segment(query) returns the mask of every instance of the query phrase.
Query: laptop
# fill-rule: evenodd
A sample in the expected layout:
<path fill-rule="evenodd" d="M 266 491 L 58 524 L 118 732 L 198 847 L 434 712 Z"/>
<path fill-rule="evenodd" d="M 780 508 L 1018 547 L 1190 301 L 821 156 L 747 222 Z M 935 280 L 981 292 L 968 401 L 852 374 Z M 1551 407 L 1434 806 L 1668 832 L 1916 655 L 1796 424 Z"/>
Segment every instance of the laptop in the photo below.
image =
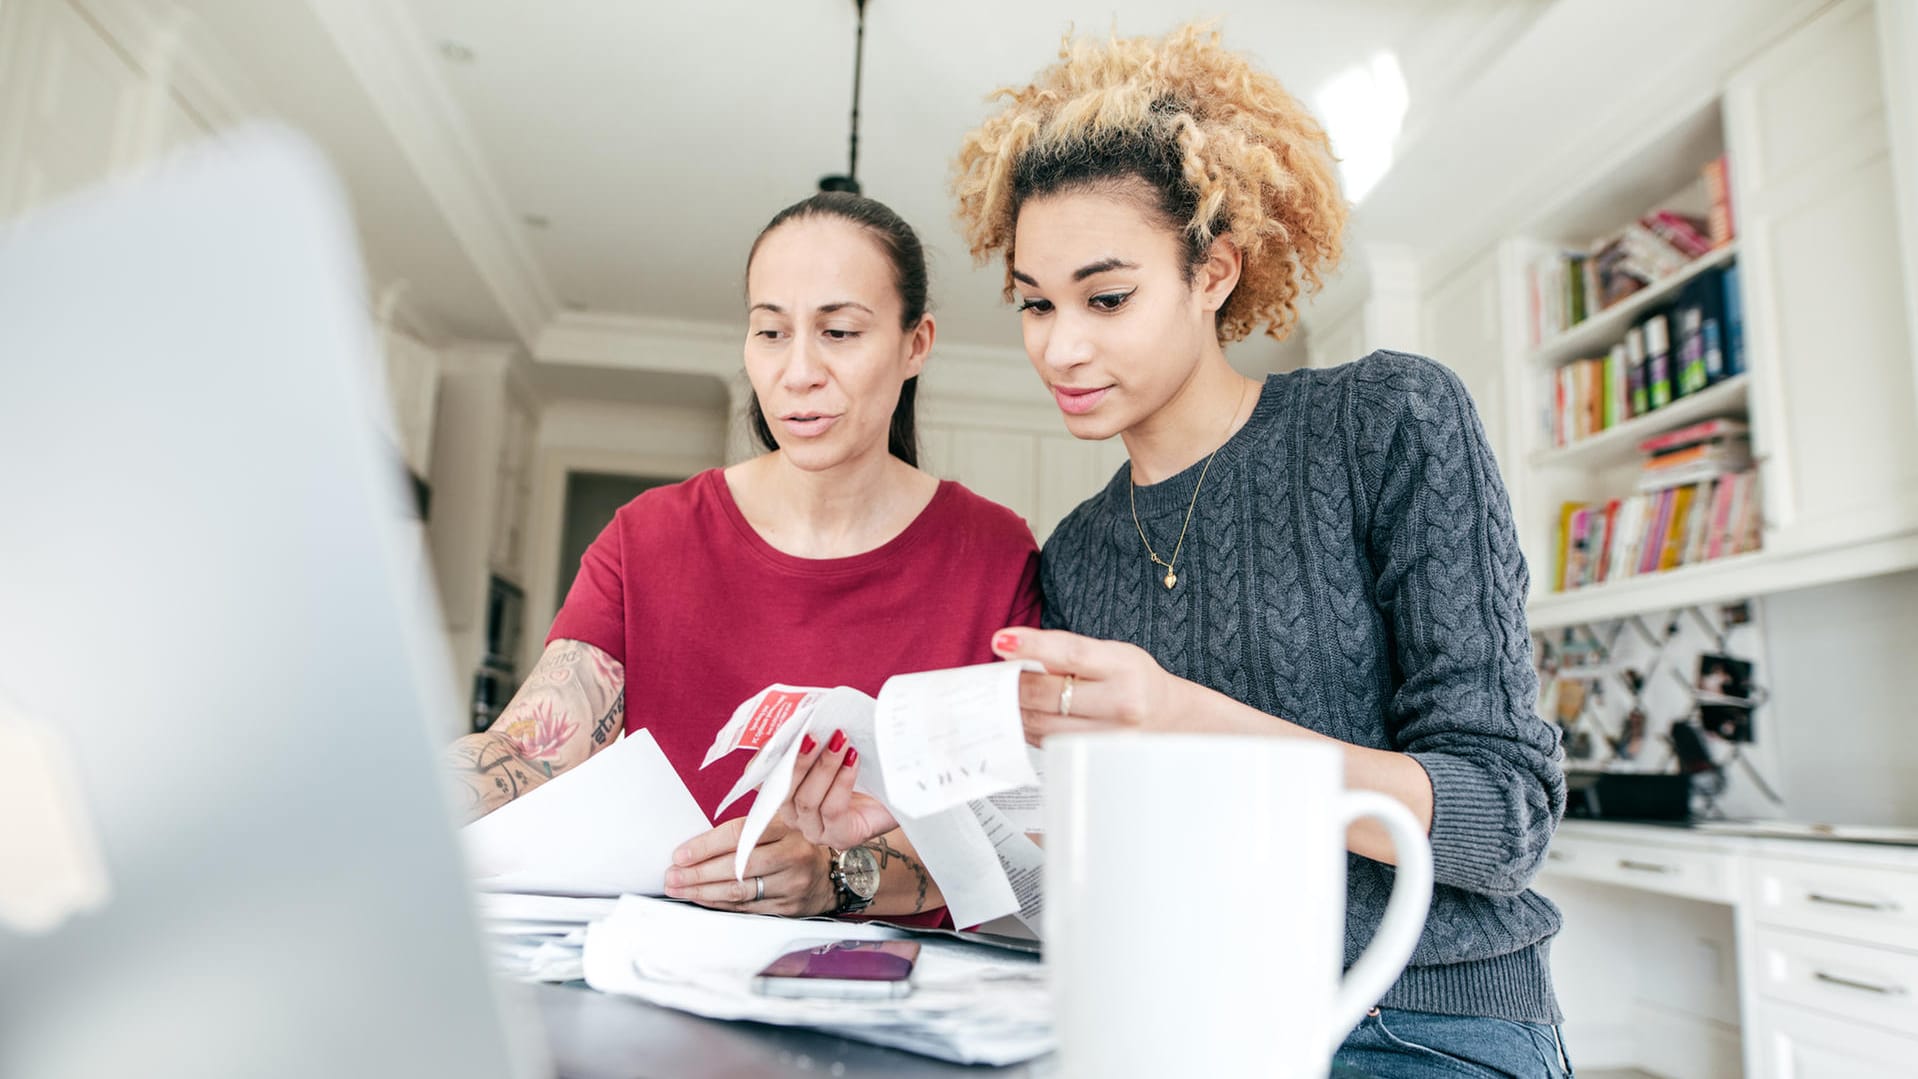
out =
<path fill-rule="evenodd" d="M 537 1023 L 488 975 L 431 733 L 458 713 L 396 451 L 379 433 L 385 402 L 347 203 L 317 152 L 294 135 L 264 128 L 214 143 L 146 174 L 0 227 L 0 1075 L 55 1079 L 117 1075 L 219 1077 L 525 1076 L 548 1072 Z"/>

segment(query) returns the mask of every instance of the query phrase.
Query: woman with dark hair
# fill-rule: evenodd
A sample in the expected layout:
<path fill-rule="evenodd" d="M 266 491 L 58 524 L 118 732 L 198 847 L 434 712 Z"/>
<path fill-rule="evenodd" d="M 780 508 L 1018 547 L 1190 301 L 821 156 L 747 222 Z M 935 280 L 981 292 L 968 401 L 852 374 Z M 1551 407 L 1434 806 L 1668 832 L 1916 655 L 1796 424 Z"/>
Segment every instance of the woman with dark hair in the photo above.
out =
<path fill-rule="evenodd" d="M 622 508 L 586 553 L 540 662 L 491 729 L 456 742 L 448 759 L 478 817 L 585 760 L 622 731 L 649 730 L 709 818 L 745 768 L 740 754 L 700 768 L 706 750 L 735 707 L 767 684 L 848 685 L 874 695 L 892 674 L 988 662 L 990 633 L 1003 623 L 1038 624 L 1037 549 L 1028 526 L 1009 510 L 917 469 L 913 386 L 935 343 L 924 256 L 914 231 L 883 204 L 859 195 L 819 194 L 783 210 L 762 230 L 747 259 L 745 370 L 755 392 L 749 419 L 767 453 L 642 495 Z M 668 895 L 723 909 L 789 915 L 860 912 L 934 924 L 944 915 L 940 892 L 902 835 L 895 831 L 840 850 L 806 841 L 787 807 L 752 852 L 743 882 L 734 879 L 731 860 L 751 796 L 733 804 L 715 829 L 684 843 L 666 877 Z M 856 754 L 838 737 L 807 748 L 813 760 L 856 763 Z"/>

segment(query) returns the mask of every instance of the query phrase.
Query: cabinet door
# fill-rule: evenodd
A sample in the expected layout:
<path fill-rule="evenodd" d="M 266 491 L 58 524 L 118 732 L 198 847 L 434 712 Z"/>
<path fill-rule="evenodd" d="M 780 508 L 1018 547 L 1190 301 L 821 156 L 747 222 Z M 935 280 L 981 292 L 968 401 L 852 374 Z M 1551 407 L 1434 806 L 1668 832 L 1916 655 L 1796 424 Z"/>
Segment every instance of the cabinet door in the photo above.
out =
<path fill-rule="evenodd" d="M 31 0 L 10 13 L 6 28 L 21 35 L 15 42 L 0 42 L 0 59 L 14 69 L 0 72 L 0 139 L 0 183 L 11 190 L 0 190 L 0 218 L 17 213 L 105 179 L 112 173 L 131 126 L 141 121 L 146 83 L 128 64 L 114 44 L 64 0 Z"/>
<path fill-rule="evenodd" d="M 945 476 L 958 481 L 977 494 L 1006 506 L 1030 523 L 1036 517 L 1037 501 L 1036 436 L 1013 431 L 954 425 L 944 429 Z"/>
<path fill-rule="evenodd" d="M 1741 238 L 1747 353 L 1757 399 L 1754 443 L 1763 463 L 1768 549 L 1826 549 L 1918 529 L 1918 411 L 1908 328 L 1879 55 L 1870 5 L 1852 1 L 1832 8 L 1741 70 L 1728 86 L 1725 103 L 1735 219 Z"/>
<path fill-rule="evenodd" d="M 1918 1040 L 1872 1027 L 1827 1017 L 1801 1008 L 1765 1003 L 1760 1006 L 1757 1021 L 1759 1025 L 1758 1074 L 1763 1079 L 1906 1079 L 1913 1074 L 1913 1061 L 1918 1059 Z"/>

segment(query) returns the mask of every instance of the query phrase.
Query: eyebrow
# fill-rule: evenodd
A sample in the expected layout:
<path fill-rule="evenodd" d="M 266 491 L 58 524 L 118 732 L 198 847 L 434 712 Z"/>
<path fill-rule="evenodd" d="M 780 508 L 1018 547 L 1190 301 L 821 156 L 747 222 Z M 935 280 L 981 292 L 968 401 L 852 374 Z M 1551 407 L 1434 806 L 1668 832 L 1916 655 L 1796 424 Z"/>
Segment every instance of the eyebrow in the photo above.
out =
<path fill-rule="evenodd" d="M 1090 277 L 1117 269 L 1138 269 L 1138 265 L 1115 257 L 1110 257 L 1083 266 L 1073 273 L 1072 279 L 1075 283 L 1083 281 Z M 1015 268 L 1010 271 L 1014 279 L 1031 287 L 1039 287 L 1037 280 Z"/>
<path fill-rule="evenodd" d="M 821 305 L 816 309 L 818 313 L 829 314 L 848 309 L 855 309 L 873 315 L 872 309 L 856 301 L 844 300 Z M 769 302 L 761 302 L 750 305 L 749 311 L 763 310 L 776 314 L 787 314 L 786 310 L 779 305 Z"/>

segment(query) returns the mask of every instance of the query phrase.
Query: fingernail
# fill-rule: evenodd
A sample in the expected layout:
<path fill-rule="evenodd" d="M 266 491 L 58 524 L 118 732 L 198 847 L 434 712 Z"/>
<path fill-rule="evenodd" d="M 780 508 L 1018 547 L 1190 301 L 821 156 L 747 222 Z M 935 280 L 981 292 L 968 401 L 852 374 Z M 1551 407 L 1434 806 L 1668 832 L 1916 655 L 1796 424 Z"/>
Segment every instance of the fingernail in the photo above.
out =
<path fill-rule="evenodd" d="M 836 730 L 827 745 L 828 751 L 837 753 L 844 746 L 845 742 L 845 736 L 843 730 Z"/>
<path fill-rule="evenodd" d="M 665 875 L 665 882 L 669 887 L 676 886 L 680 883 L 680 873 L 676 870 L 669 870 Z"/>
<path fill-rule="evenodd" d="M 992 646 L 995 651 L 1004 652 L 1015 650 L 1018 646 L 1018 635 L 1008 632 L 1004 632 L 995 636 L 992 642 Z"/>
<path fill-rule="evenodd" d="M 855 764 L 858 758 L 858 752 L 856 747 L 849 748 L 841 766 L 849 767 Z"/>
<path fill-rule="evenodd" d="M 690 860 L 690 852 L 684 848 L 680 848 L 674 852 L 673 859 L 675 863 L 682 865 L 689 864 Z"/>
<path fill-rule="evenodd" d="M 800 747 L 800 751 L 802 755 L 808 755 L 812 753 L 816 745 L 815 741 L 809 733 L 802 736 L 802 741 Z"/>

